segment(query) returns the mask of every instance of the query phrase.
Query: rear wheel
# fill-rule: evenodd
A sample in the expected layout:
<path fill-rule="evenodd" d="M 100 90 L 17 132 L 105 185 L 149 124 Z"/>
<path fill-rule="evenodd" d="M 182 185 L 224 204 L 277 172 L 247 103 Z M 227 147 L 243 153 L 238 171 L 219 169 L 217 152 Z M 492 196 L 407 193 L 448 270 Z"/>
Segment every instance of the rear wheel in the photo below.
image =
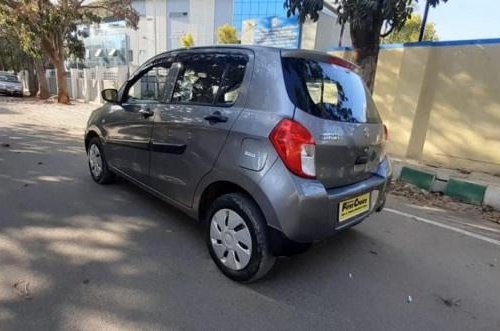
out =
<path fill-rule="evenodd" d="M 107 184 L 112 182 L 114 178 L 113 173 L 109 169 L 103 151 L 102 145 L 98 137 L 95 137 L 90 140 L 88 147 L 88 160 L 90 172 L 92 177 L 94 181 L 100 184 Z"/>
<path fill-rule="evenodd" d="M 272 267 L 276 259 L 270 252 L 265 220 L 255 202 L 243 194 L 231 193 L 217 198 L 212 204 L 207 214 L 207 225 L 206 238 L 208 249 L 212 258 L 221 271 L 230 279 L 241 282 L 252 282 L 266 275 Z"/>

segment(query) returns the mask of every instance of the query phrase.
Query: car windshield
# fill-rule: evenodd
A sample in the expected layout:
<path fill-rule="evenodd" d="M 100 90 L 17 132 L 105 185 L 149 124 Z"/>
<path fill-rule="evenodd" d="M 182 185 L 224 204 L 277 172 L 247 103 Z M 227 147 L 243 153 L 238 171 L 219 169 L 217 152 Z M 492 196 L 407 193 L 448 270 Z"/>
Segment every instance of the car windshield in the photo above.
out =
<path fill-rule="evenodd" d="M 11 75 L 0 74 L 0 81 L 5 82 L 18 82 L 17 76 Z"/>
<path fill-rule="evenodd" d="M 381 121 L 373 101 L 361 78 L 353 72 L 339 66 L 304 58 L 283 58 L 283 70 L 288 94 L 296 106 L 312 115 L 325 119 L 343 122 L 358 123 L 377 123 Z"/>

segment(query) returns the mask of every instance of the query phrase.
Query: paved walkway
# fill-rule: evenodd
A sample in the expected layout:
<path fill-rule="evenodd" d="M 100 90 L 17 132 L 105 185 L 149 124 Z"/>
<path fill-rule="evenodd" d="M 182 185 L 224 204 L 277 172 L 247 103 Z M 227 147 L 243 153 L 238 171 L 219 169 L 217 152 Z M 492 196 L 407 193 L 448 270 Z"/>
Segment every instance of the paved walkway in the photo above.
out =
<path fill-rule="evenodd" d="M 87 120 L 92 110 L 96 109 L 100 105 L 94 104 L 75 103 L 71 105 L 61 105 L 51 101 L 42 101 L 35 98 L 22 98 L 4 97 L 0 96 L 0 127 L 9 127 L 22 125 L 26 126 L 33 125 L 43 126 L 49 128 L 55 128 L 63 132 L 74 135 L 83 135 Z"/>

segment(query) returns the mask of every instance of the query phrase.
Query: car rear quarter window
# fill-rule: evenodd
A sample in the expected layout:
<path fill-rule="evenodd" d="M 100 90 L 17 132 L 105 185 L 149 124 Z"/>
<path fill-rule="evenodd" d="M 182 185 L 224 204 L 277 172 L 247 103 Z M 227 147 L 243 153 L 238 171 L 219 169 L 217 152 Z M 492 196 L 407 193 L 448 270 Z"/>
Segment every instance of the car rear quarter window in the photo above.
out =
<path fill-rule="evenodd" d="M 289 97 L 298 108 L 316 117 L 334 121 L 354 123 L 379 123 L 381 120 L 371 96 L 361 78 L 354 72 L 342 67 L 332 64 L 304 58 L 282 58 L 285 83 Z"/>

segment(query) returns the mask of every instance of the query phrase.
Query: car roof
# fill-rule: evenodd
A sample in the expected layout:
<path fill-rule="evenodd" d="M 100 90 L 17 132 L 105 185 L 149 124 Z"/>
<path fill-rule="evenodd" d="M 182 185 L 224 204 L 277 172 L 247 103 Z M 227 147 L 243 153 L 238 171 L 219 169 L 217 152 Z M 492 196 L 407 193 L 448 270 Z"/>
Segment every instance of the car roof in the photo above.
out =
<path fill-rule="evenodd" d="M 257 54 L 265 51 L 267 55 L 271 52 L 275 52 L 287 57 L 301 57 L 320 60 L 325 60 L 329 58 L 335 58 L 340 60 L 346 64 L 351 69 L 358 69 L 356 65 L 342 58 L 338 57 L 326 52 L 314 50 L 281 48 L 268 46 L 256 45 L 226 44 L 228 45 L 221 45 L 199 46 L 175 49 L 161 53 L 155 56 L 145 63 L 150 63 L 166 55 L 171 54 L 183 53 L 192 51 L 196 52 L 205 50 L 207 51 L 222 50 L 250 50 Z"/>
<path fill-rule="evenodd" d="M 269 50 L 273 51 L 277 53 L 281 52 L 282 49 L 280 48 L 266 46 L 252 45 L 230 44 L 224 45 L 218 45 L 200 46 L 196 46 L 176 49 L 167 51 L 159 54 L 149 60 L 152 60 L 163 57 L 163 56 L 171 54 L 202 51 L 206 50 L 207 51 L 211 51 L 218 50 L 222 51 L 227 50 L 235 50 L 239 49 L 244 50 L 251 50 L 257 53 L 264 50 L 270 51 Z"/>

